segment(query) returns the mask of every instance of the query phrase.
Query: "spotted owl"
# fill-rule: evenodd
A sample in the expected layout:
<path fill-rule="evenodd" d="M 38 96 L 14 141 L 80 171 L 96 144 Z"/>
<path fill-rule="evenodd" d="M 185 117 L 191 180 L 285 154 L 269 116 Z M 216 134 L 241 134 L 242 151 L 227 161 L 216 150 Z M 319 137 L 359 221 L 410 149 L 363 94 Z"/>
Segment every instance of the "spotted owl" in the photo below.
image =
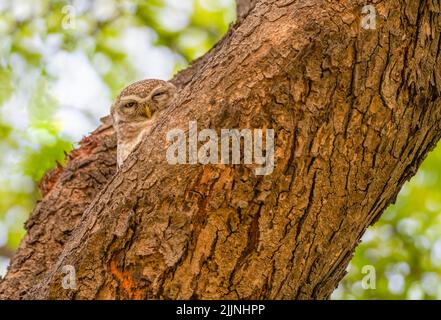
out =
<path fill-rule="evenodd" d="M 110 114 L 117 136 L 117 160 L 119 169 L 129 155 L 143 139 L 143 138 L 151 129 L 158 112 L 169 106 L 176 95 L 177 91 L 176 87 L 169 82 L 155 79 L 149 79 L 136 82 L 128 86 L 121 92 L 112 105 Z"/>

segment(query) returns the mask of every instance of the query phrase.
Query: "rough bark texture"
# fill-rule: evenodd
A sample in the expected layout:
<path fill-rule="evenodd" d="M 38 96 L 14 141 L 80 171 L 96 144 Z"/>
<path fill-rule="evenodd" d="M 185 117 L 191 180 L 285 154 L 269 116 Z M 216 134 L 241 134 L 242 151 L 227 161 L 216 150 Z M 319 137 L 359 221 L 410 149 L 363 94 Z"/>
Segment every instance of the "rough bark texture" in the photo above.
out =
<path fill-rule="evenodd" d="M 361 236 L 395 198 L 404 182 L 410 178 L 441 136 L 441 38 L 441 2 L 437 0 L 385 0 L 375 4 L 378 13 L 376 30 L 365 30 L 359 26 L 365 1 L 272 1 L 259 1 L 208 54 L 173 80 L 181 88 L 177 103 L 161 115 L 155 128 L 115 176 L 115 143 L 112 128 L 104 126 L 85 140 L 80 148 L 71 155 L 66 167 L 48 176 L 45 183 L 45 197 L 37 206 L 26 226 L 28 232 L 13 260 L 7 276 L 0 284 L 0 298 L 110 299 L 181 298 L 324 299 L 330 295 L 339 282 Z M 167 131 L 173 128 L 187 129 L 191 120 L 197 120 L 199 128 L 272 128 L 276 131 L 275 170 L 270 176 L 254 176 L 254 165 L 169 165 L 165 159 Z M 63 265 L 74 265 L 77 271 L 78 290 L 64 290 L 61 285 Z"/>
<path fill-rule="evenodd" d="M 241 21 L 246 18 L 251 11 L 255 8 L 257 1 L 258 0 L 236 0 L 237 8 L 237 20 L 240 21 Z"/>

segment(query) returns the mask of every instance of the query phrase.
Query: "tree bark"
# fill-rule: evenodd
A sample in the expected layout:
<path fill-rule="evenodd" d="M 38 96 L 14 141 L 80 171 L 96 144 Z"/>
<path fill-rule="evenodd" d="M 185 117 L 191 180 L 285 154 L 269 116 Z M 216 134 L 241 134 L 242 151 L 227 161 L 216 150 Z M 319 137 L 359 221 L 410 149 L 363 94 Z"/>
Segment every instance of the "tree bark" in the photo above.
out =
<path fill-rule="evenodd" d="M 44 198 L 36 207 L 26 225 L 27 234 L 13 258 L 9 272 L 0 284 L 0 298 L 64 299 L 327 299 L 343 276 L 355 248 L 364 232 L 396 197 L 403 183 L 413 176 L 421 162 L 441 137 L 440 0 L 387 0 L 374 4 L 377 12 L 376 30 L 361 28 L 363 1 L 286 0 L 282 1 L 261 0 L 239 20 L 212 50 L 173 80 L 180 89 L 176 103 L 160 115 L 153 130 L 115 175 L 115 137 L 111 127 L 104 125 L 83 141 L 80 148 L 69 155 L 66 168 L 58 168 L 46 177 L 43 184 Z M 254 165 L 169 165 L 166 160 L 166 133 L 173 128 L 188 129 L 188 122 L 197 121 L 198 129 L 271 128 L 275 130 L 275 170 L 270 176 L 255 176 Z M 78 288 L 73 290 L 62 289 L 62 268 L 67 265 L 75 266 Z"/>

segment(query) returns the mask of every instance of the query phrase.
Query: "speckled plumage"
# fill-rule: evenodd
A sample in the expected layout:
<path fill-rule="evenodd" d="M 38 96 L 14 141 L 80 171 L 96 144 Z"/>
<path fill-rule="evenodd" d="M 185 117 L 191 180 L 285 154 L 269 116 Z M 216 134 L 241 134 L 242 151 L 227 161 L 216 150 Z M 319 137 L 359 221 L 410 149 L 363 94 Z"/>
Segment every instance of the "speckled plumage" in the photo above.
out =
<path fill-rule="evenodd" d="M 132 95 L 136 95 L 140 97 L 145 98 L 152 92 L 152 90 L 159 86 L 163 86 L 164 85 L 169 84 L 169 82 L 161 80 L 155 79 L 145 79 L 147 80 L 143 80 L 135 82 L 124 88 L 121 92 L 117 98 L 117 101 L 121 99 L 121 97 Z"/>
<path fill-rule="evenodd" d="M 115 100 L 111 108 L 111 112 L 112 122 L 117 134 L 117 159 L 118 167 L 120 167 L 129 155 L 142 140 L 145 135 L 151 130 L 154 121 L 158 112 L 168 107 L 176 95 L 176 89 L 174 85 L 166 81 L 154 79 L 148 79 L 133 83 L 124 89 Z"/>

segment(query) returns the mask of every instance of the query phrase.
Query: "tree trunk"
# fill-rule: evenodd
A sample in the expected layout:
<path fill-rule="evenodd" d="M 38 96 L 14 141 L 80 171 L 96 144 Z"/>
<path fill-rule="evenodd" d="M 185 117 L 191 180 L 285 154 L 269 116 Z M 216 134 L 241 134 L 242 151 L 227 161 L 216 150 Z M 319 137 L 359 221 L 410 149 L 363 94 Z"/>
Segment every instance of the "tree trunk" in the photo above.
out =
<path fill-rule="evenodd" d="M 9 272 L 0 284 L 0 298 L 74 299 L 327 299 L 343 277 L 354 250 L 364 232 L 396 197 L 403 183 L 415 173 L 419 165 L 441 136 L 441 38 L 441 0 L 387 0 L 376 3 L 376 30 L 362 28 L 364 1 L 282 0 L 253 3 L 215 48 L 173 79 L 180 89 L 177 102 L 158 118 L 156 127 L 115 175 L 115 137 L 111 127 L 104 125 L 83 141 L 80 148 L 69 155 L 66 168 L 58 168 L 46 177 L 43 184 L 44 198 L 36 207 L 26 225 L 27 233 L 12 261 Z M 275 131 L 275 168 L 271 175 L 255 176 L 255 165 L 169 165 L 166 159 L 166 133 L 173 128 L 188 130 L 189 121 L 197 121 L 198 129 L 271 128 Z M 76 269 L 77 290 L 62 289 L 63 266 L 72 265 Z"/>

